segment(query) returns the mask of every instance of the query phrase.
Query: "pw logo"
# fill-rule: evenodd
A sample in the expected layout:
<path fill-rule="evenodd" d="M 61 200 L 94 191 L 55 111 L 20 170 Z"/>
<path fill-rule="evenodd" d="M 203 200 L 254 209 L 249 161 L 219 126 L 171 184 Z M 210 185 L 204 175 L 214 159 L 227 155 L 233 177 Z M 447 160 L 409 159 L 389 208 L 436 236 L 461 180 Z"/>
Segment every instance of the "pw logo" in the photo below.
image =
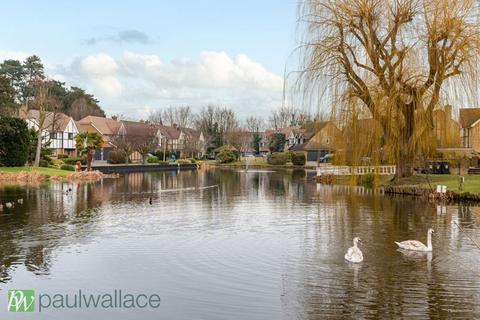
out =
<path fill-rule="evenodd" d="M 35 304 L 35 291 L 31 289 L 27 290 L 12 289 L 8 291 L 8 312 L 34 312 Z"/>

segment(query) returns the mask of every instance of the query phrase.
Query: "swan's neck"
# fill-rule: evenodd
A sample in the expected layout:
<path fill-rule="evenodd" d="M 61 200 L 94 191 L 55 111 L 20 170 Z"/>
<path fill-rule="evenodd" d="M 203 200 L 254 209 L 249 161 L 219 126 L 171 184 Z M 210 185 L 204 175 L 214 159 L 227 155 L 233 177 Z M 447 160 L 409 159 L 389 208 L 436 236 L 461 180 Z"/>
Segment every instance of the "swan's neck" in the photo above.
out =
<path fill-rule="evenodd" d="M 432 237 L 430 231 L 427 236 L 427 245 L 428 249 L 432 249 L 432 239 L 431 239 Z"/>
<path fill-rule="evenodd" d="M 357 242 L 355 241 L 353 241 L 353 247 L 357 248 Z"/>

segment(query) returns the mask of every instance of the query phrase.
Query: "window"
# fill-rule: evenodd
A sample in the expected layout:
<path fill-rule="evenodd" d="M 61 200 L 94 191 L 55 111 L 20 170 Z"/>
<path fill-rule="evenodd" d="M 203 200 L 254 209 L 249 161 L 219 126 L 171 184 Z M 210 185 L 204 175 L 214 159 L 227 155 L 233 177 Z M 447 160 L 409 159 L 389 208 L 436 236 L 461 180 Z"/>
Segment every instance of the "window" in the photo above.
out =
<path fill-rule="evenodd" d="M 55 139 L 56 137 L 56 133 L 54 132 L 50 132 L 50 139 Z"/>
<path fill-rule="evenodd" d="M 68 133 L 68 140 L 73 140 L 73 133 Z"/>

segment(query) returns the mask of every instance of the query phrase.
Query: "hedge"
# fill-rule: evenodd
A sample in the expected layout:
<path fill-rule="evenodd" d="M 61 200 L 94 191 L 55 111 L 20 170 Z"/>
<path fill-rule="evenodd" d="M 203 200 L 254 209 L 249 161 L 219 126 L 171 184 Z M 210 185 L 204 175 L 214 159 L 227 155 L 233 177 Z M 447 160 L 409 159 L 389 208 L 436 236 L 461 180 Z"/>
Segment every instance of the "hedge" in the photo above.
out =
<path fill-rule="evenodd" d="M 149 156 L 146 161 L 148 162 L 146 163 L 159 163 L 159 158 L 155 156 Z"/>
<path fill-rule="evenodd" d="M 112 150 L 114 151 L 110 151 L 108 155 L 109 159 L 106 161 L 110 164 L 125 164 L 126 154 L 124 151 L 116 150 Z"/>
<path fill-rule="evenodd" d="M 68 164 L 64 164 L 60 166 L 60 169 L 65 170 L 71 171 L 75 171 L 75 170 L 74 166 Z"/>
<path fill-rule="evenodd" d="M 291 158 L 292 164 L 295 165 L 301 166 L 305 165 L 306 161 L 306 158 L 304 153 L 300 152 L 294 152 L 293 154 L 292 152 Z"/>
<path fill-rule="evenodd" d="M 79 157 L 70 157 L 72 158 L 68 158 L 62 159 L 65 164 L 72 165 L 76 165 L 77 161 L 80 161 L 82 165 L 86 165 L 86 159 Z"/>
<path fill-rule="evenodd" d="M 288 154 L 284 152 L 280 152 L 278 153 L 273 153 L 268 156 L 267 159 L 268 164 L 275 165 L 285 165 L 287 162 L 288 158 Z"/>

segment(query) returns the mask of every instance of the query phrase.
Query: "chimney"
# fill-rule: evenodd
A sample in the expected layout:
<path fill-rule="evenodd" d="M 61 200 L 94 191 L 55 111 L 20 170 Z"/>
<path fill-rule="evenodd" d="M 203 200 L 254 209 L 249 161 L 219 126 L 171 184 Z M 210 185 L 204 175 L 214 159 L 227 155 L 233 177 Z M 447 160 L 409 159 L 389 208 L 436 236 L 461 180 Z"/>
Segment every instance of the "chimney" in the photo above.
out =
<path fill-rule="evenodd" d="M 172 124 L 173 128 L 178 129 L 178 127 L 176 123 L 174 123 Z"/>
<path fill-rule="evenodd" d="M 117 121 L 118 117 L 115 115 L 114 115 L 110 118 L 113 120 Z"/>

